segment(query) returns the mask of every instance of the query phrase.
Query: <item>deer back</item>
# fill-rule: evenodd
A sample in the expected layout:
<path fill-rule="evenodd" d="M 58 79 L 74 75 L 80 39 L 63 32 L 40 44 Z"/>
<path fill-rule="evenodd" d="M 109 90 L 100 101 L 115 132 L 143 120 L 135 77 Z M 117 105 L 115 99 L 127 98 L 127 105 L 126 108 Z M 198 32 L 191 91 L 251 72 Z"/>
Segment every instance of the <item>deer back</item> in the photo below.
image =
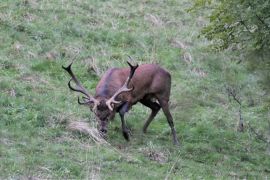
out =
<path fill-rule="evenodd" d="M 139 66 L 129 84 L 129 87 L 135 88 L 130 92 L 126 92 L 119 95 L 118 100 L 124 100 L 129 101 L 135 103 L 142 98 L 147 94 L 166 93 L 170 93 L 171 78 L 169 73 L 166 70 L 155 64 L 145 64 Z M 129 74 L 130 70 L 129 68 L 112 68 L 107 71 L 102 77 L 96 88 L 96 93 L 95 97 L 109 97 L 117 91 L 124 83 Z"/>

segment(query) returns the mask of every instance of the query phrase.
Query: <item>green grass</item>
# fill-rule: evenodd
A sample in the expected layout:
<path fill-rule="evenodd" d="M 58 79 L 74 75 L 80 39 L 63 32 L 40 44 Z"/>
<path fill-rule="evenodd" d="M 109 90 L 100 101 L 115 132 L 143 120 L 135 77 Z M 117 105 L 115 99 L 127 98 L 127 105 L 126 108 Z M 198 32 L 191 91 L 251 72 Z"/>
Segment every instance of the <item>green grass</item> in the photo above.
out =
<path fill-rule="evenodd" d="M 192 5 L 188 0 L 150 1 L 125 1 L 121 0 L 103 1 L 69 1 L 5 0 L 0 3 L 0 151 L 0 179 L 25 179 L 31 177 L 45 179 L 209 179 L 267 179 L 270 175 L 269 143 L 263 141 L 269 131 L 269 110 L 265 102 L 267 94 L 258 82 L 258 76 L 247 71 L 244 64 L 236 64 L 238 57 L 237 52 L 211 53 L 206 49 L 210 42 L 198 38 L 199 31 L 206 22 L 199 14 L 189 14 L 186 10 Z M 93 93 L 100 75 L 110 67 L 126 67 L 127 54 L 131 56 L 139 63 L 157 63 L 169 70 L 172 75 L 171 109 L 178 135 L 181 140 L 181 147 L 173 147 L 169 127 L 161 111 L 150 126 L 147 134 L 142 133 L 143 122 L 151 112 L 140 105 L 135 106 L 127 116 L 127 122 L 132 131 L 131 142 L 125 142 L 120 129 L 120 120 L 118 116 L 110 123 L 108 141 L 107 145 L 96 143 L 90 138 L 78 133 L 74 133 L 67 129 L 67 121 L 87 121 L 94 125 L 94 117 L 87 108 L 79 106 L 76 101 L 76 94 L 69 91 L 67 85 L 69 77 L 60 67 L 74 61 L 74 72 L 88 89 Z M 238 104 L 228 97 L 226 85 L 236 88 L 243 104 L 242 111 L 246 130 L 242 133 L 236 131 L 238 119 Z M 254 128 L 261 138 L 253 132 L 247 124 Z M 185 58 L 188 52 L 193 59 Z"/>

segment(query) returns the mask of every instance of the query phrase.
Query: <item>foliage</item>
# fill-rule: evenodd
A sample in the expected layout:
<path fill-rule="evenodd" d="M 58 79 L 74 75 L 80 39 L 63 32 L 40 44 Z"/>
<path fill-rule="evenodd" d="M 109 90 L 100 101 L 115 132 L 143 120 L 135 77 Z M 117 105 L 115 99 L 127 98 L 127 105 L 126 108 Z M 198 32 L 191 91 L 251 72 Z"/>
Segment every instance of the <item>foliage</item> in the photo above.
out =
<path fill-rule="evenodd" d="M 223 1 L 215 0 L 197 0 L 194 5 L 192 9 L 196 9 L 209 6 L 212 8 L 211 14 L 209 16 L 210 22 L 207 26 L 203 28 L 202 33 L 205 37 L 211 40 L 215 40 L 215 48 L 220 49 L 234 48 L 239 49 L 243 49 L 246 51 L 259 51 L 263 53 L 268 53 L 270 45 L 270 2 L 267 0 L 221 0 Z"/>

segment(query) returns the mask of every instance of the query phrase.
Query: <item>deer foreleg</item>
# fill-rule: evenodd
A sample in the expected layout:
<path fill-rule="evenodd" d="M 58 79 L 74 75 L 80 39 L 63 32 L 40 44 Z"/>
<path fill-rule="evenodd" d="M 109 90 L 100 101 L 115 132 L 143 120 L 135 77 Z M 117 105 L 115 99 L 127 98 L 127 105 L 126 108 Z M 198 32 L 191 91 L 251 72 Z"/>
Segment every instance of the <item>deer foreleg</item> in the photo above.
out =
<path fill-rule="evenodd" d="M 125 118 L 124 120 L 124 115 L 127 111 L 128 113 L 129 107 L 129 103 L 127 102 L 125 102 L 121 107 L 119 111 L 120 116 L 122 125 L 122 130 L 124 138 L 128 141 L 129 141 L 129 134 L 130 134 L 129 130 L 126 125 Z"/>

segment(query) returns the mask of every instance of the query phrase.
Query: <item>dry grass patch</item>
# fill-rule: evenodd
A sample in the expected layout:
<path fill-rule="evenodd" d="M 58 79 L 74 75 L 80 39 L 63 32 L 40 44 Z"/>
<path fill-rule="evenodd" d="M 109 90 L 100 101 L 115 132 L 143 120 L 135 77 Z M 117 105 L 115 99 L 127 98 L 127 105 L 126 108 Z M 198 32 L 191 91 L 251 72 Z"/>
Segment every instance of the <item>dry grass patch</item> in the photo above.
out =
<path fill-rule="evenodd" d="M 160 164 L 164 164 L 164 163 L 168 162 L 168 158 L 169 156 L 168 152 L 166 152 L 162 150 L 157 150 L 159 149 L 152 147 L 150 144 L 150 147 L 146 147 L 139 150 L 145 155 L 143 156 L 145 156 L 152 161 L 154 161 Z"/>
<path fill-rule="evenodd" d="M 162 27 L 163 25 L 163 21 L 156 15 L 151 14 L 147 14 L 144 18 L 145 20 L 149 22 L 154 26 L 158 27 Z"/>
<path fill-rule="evenodd" d="M 90 127 L 89 123 L 81 121 L 72 121 L 67 123 L 67 129 L 73 132 L 76 132 L 81 133 L 88 136 L 95 142 L 99 144 L 103 144 L 107 143 L 106 140 L 102 137 L 100 135 L 97 129 L 93 127 Z"/>

